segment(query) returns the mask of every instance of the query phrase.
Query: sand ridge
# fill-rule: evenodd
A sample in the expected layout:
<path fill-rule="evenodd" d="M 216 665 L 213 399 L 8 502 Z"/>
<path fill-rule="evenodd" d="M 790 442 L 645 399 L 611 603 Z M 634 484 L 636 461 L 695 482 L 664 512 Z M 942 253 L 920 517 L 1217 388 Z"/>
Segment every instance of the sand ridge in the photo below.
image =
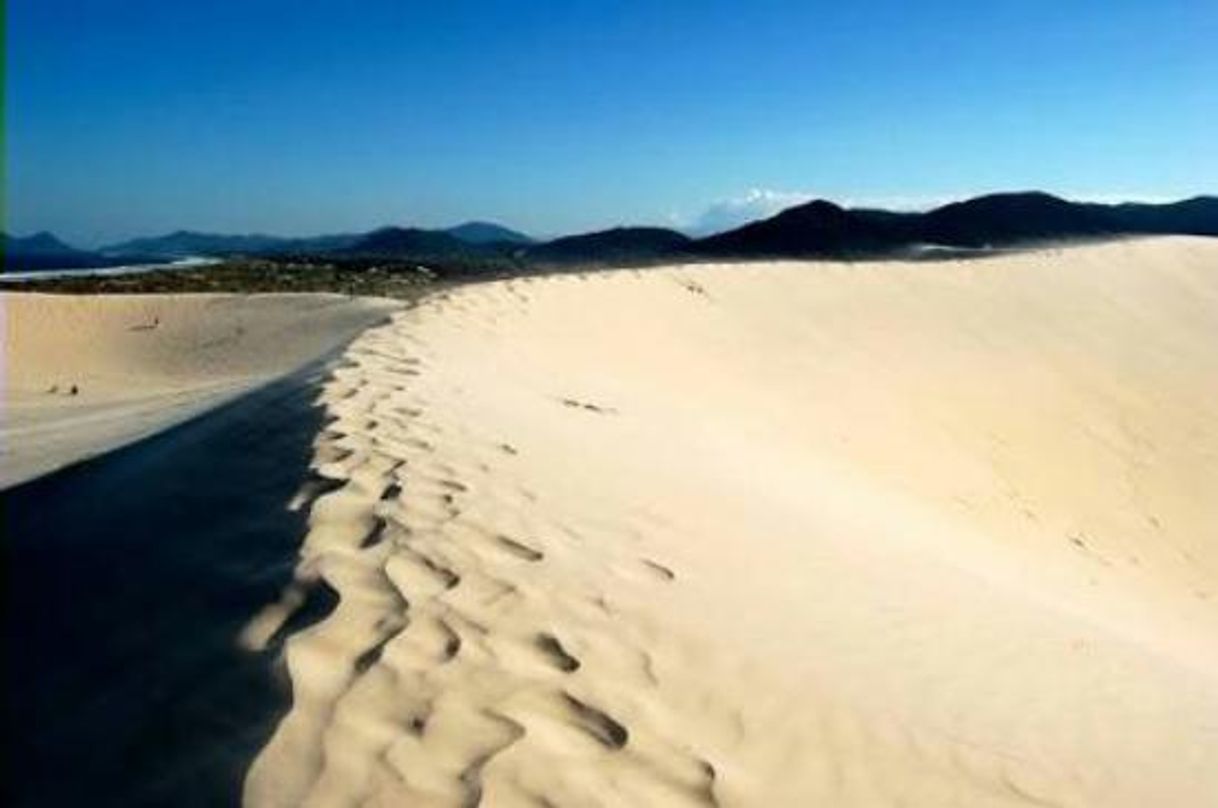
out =
<path fill-rule="evenodd" d="M 695 266 L 504 281 L 452 290 L 367 332 L 350 347 L 321 395 L 331 421 L 317 440 L 312 480 L 293 504 L 311 512 L 294 585 L 246 630 L 242 642 L 259 649 L 282 634 L 295 609 L 327 589 L 339 595 L 335 611 L 284 644 L 295 704 L 250 770 L 245 801 L 259 805 L 1209 805 L 1218 798 L 1218 548 L 1213 537 L 1218 479 L 1218 244 L 1206 239 L 1163 238 L 1045 251 L 972 262 Z"/>
<path fill-rule="evenodd" d="M 420 373 L 418 357 L 400 351 L 399 332 L 386 328 L 355 345 L 324 395 L 335 418 L 318 441 L 318 476 L 346 484 L 314 500 L 298 583 L 285 600 L 300 603 L 308 586 L 329 585 L 343 595 L 334 614 L 287 647 L 296 705 L 250 776 L 246 799 L 253 804 L 330 804 L 350 798 L 352 788 L 385 803 L 469 804 L 500 799 L 484 791 L 482 769 L 540 756 L 561 755 L 563 768 L 547 773 L 522 768 L 523 793 L 577 799 L 595 784 L 617 781 L 610 793 L 638 801 L 663 793 L 675 804 L 709 804 L 715 776 L 713 764 L 664 734 L 663 705 L 657 698 L 627 709 L 615 696 L 655 689 L 651 639 L 624 632 L 612 603 L 582 568 L 598 550 L 583 546 L 578 534 L 555 523 L 548 540 L 527 522 L 506 533 L 513 514 L 536 497 L 525 488 L 500 489 L 489 479 L 493 463 L 509 463 L 517 451 L 508 444 L 486 446 L 487 458 L 452 466 L 436 458 L 443 431 L 426 422 L 426 399 L 404 394 L 382 407 L 387 392 L 406 393 L 390 369 L 408 378 Z M 633 588 L 644 595 L 670 583 L 674 573 L 654 559 L 628 556 L 603 562 L 622 567 Z M 287 614 L 275 607 L 249 628 L 244 639 L 252 647 L 263 647 Z M 613 677 L 614 684 L 578 676 L 585 665 Z M 325 724 L 349 721 L 359 738 L 334 733 Z M 361 435 L 370 425 L 385 432 L 370 442 Z M 567 586 L 552 588 L 555 575 Z"/>
<path fill-rule="evenodd" d="M 309 294 L 72 296 L 6 292 L 0 295 L 0 311 L 3 315 L 3 457 L 0 467 L 0 487 L 5 487 L 140 438 L 216 406 L 330 351 L 400 306 L 392 301 Z"/>

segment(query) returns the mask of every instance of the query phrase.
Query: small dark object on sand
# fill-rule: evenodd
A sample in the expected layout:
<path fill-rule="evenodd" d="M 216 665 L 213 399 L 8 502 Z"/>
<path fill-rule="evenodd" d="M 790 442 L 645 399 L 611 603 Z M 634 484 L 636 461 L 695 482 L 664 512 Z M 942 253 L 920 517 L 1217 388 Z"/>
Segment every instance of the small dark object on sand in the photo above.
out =
<path fill-rule="evenodd" d="M 135 331 L 148 331 L 155 330 L 159 325 L 159 316 L 154 316 L 150 322 L 133 326 L 128 330 Z"/>

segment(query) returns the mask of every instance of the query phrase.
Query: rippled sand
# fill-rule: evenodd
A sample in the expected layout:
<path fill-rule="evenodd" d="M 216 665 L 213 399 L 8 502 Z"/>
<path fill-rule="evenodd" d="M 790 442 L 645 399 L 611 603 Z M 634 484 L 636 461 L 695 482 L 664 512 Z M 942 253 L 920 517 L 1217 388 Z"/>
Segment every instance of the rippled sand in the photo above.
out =
<path fill-rule="evenodd" d="M 285 645 L 295 704 L 250 770 L 245 791 L 250 805 L 984 805 L 1203 806 L 1218 800 L 1218 241 L 1170 237 L 966 262 L 696 266 L 485 283 L 435 297 L 356 340 L 322 394 L 331 422 L 316 440 L 315 480 L 293 505 L 312 509 L 294 585 L 244 632 L 246 646 L 260 648 L 313 587 L 331 587 L 341 597 L 334 612 Z"/>

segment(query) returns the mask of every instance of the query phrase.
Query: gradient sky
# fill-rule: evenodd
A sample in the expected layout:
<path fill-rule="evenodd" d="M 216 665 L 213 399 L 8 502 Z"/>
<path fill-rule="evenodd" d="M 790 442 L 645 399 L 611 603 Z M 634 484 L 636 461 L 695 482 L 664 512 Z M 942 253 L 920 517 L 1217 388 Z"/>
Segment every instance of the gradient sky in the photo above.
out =
<path fill-rule="evenodd" d="M 1040 188 L 1075 196 L 1164 198 L 1218 191 L 1218 4 L 1212 0 L 960 2 L 713 2 L 459 2 L 260 0 L 8 0 L 6 93 L 7 231 L 50 229 L 82 245 L 181 228 L 290 234 L 361 230 L 388 223 L 440 226 L 472 218 L 494 219 L 542 235 L 627 223 L 694 225 L 771 208 L 812 193 L 847 202 L 909 206 L 990 190 Z"/>

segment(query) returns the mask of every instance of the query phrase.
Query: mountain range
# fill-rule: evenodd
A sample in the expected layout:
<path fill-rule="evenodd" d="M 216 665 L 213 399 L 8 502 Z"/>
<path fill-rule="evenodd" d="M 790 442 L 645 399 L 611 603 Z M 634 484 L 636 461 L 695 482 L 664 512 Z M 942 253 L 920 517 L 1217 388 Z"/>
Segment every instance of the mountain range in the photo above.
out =
<path fill-rule="evenodd" d="M 24 238 L 0 233 L 0 252 L 3 256 L 4 270 L 38 270 L 68 267 L 89 268 L 112 266 L 123 263 L 123 261 L 93 252 L 77 249 L 66 244 L 50 233 L 43 231 Z"/>
<path fill-rule="evenodd" d="M 693 240 L 681 233 L 670 229 L 651 227 L 619 227 L 613 229 L 558 238 L 535 246 L 525 252 L 525 256 L 537 263 L 603 263 L 640 260 L 656 256 L 673 255 L 687 252 Z"/>
<path fill-rule="evenodd" d="M 1113 205 L 1073 202 L 1041 192 L 991 194 L 945 205 L 926 212 L 899 212 L 861 208 L 844 208 L 825 200 L 814 200 L 731 230 L 695 240 L 673 229 L 650 227 L 621 227 L 538 242 L 523 233 L 489 222 L 470 222 L 446 229 L 387 227 L 368 232 L 291 238 L 262 235 L 228 235 L 180 231 L 159 237 L 130 240 L 92 252 L 73 249 L 46 232 L 23 238 L 3 237 L 5 269 L 98 266 L 199 255 L 223 257 L 294 255 L 431 260 L 510 261 L 538 265 L 602 264 L 673 259 L 726 258 L 866 257 L 898 254 L 924 246 L 970 249 L 1014 247 L 1047 242 L 1142 234 L 1184 234 L 1218 236 L 1218 197 L 1202 196 L 1167 204 L 1126 203 Z"/>
<path fill-rule="evenodd" d="M 1071 202 L 1039 191 L 985 195 L 918 213 L 863 209 L 846 209 L 824 200 L 816 200 L 782 211 L 775 216 L 693 242 L 694 254 L 724 257 L 843 257 L 894 254 L 915 247 L 931 246 L 970 249 L 1011 247 L 1056 241 L 1138 234 L 1184 234 L 1218 236 L 1218 197 L 1198 197 L 1171 204 L 1130 204 L 1110 205 Z"/>
<path fill-rule="evenodd" d="M 309 237 L 289 238 L 258 234 L 232 235 L 180 231 L 157 237 L 135 239 L 101 248 L 102 254 L 119 255 L 130 253 L 157 254 L 168 258 L 203 255 L 214 256 L 308 254 L 339 252 L 364 252 L 415 253 L 422 248 L 421 255 L 437 251 L 441 254 L 464 249 L 464 245 L 528 245 L 534 241 L 524 234 L 493 223 L 473 221 L 442 230 L 387 227 L 365 233 L 335 234 Z"/>

